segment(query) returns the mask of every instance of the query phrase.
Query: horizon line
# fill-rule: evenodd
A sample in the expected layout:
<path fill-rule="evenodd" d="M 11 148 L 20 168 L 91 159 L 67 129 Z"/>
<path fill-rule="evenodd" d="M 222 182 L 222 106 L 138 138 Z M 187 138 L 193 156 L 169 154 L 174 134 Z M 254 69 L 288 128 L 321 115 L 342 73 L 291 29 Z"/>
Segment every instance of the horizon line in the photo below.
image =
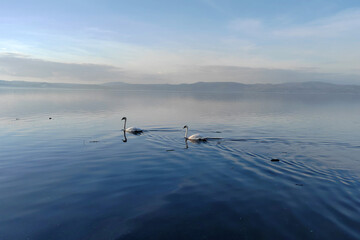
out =
<path fill-rule="evenodd" d="M 15 80 L 5 80 L 1 79 L 0 82 L 9 82 L 26 83 L 47 84 L 54 84 L 75 85 L 84 85 L 101 86 L 105 86 L 108 84 L 119 84 L 140 85 L 171 85 L 175 86 L 180 85 L 191 85 L 195 84 L 204 83 L 230 84 L 255 85 L 277 85 L 288 84 L 313 83 L 319 83 L 329 85 L 350 86 L 360 86 L 360 84 L 353 83 L 351 84 L 343 83 L 345 84 L 339 83 L 331 83 L 323 81 L 299 81 L 293 82 L 271 83 L 246 83 L 230 81 L 224 82 L 218 81 L 220 82 L 214 81 L 200 81 L 189 83 L 132 83 L 120 81 L 114 81 L 102 83 L 79 83 L 61 82 L 57 82 L 37 81 Z"/>

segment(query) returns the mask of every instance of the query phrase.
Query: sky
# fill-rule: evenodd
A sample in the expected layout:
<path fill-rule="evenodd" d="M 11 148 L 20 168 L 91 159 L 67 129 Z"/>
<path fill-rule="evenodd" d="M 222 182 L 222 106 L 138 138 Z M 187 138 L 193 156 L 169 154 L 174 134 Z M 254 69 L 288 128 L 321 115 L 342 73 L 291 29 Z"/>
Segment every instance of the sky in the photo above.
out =
<path fill-rule="evenodd" d="M 308 81 L 320 81 L 344 84 L 360 84 L 360 0 L 354 0 L 181 0 L 130 0 L 106 0 L 100 1 L 86 0 L 39 1 L 0 0 L 0 79 L 48 82 L 87 83 L 123 82 L 134 83 L 190 83 L 202 81 L 220 82 L 227 81 L 246 83 L 274 83 Z"/>

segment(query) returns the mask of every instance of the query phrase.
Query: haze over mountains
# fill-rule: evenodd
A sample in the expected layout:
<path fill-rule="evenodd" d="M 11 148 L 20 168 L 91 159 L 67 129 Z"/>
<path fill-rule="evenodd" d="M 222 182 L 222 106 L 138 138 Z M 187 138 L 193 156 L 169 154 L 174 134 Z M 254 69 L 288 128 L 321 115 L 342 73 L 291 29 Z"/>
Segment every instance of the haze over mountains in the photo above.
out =
<path fill-rule="evenodd" d="M 353 93 L 360 94 L 360 85 L 342 85 L 319 82 L 304 82 L 292 83 L 270 84 L 245 84 L 233 82 L 200 82 L 189 84 L 132 84 L 120 82 L 111 82 L 103 84 L 81 84 L 59 83 L 36 82 L 16 81 L 8 81 L 0 80 L 0 87 L 5 88 L 47 88 L 80 89 L 112 89 L 138 91 L 175 91 L 198 92 L 263 92 L 286 93 Z"/>

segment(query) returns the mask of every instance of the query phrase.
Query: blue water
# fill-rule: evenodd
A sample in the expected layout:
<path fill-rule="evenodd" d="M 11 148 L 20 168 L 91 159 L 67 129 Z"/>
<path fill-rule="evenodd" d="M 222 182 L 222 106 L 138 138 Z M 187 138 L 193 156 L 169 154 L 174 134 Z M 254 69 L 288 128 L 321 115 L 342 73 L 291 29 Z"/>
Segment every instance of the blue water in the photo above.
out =
<path fill-rule="evenodd" d="M 325 95 L 245 94 L 130 92 L 96 90 L 38 90 L 0 89 L 0 239 L 263 239 L 360 239 L 360 95 Z M 197 133 L 210 138 L 206 143 L 184 142 L 184 124 L 189 125 L 189 134 Z M 121 119 L 124 115 L 128 118 L 128 126 L 142 127 L 145 131 L 142 135 L 123 134 Z M 271 162 L 276 157 L 280 162 Z"/>

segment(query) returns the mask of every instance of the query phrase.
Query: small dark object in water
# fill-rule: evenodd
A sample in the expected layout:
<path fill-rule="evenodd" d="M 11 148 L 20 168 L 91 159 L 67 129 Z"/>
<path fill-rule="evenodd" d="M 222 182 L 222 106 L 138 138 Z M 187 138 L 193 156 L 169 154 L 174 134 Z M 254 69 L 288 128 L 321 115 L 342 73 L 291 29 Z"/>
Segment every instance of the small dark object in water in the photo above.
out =
<path fill-rule="evenodd" d="M 298 183 L 294 185 L 300 186 L 303 186 L 303 184 Z"/>
<path fill-rule="evenodd" d="M 14 119 L 17 120 L 21 120 L 18 118 Z"/>
<path fill-rule="evenodd" d="M 173 149 L 168 149 L 170 150 L 166 150 L 167 152 L 176 151 Z"/>
<path fill-rule="evenodd" d="M 98 143 L 100 141 L 96 140 L 92 140 L 94 141 L 88 141 L 91 143 Z"/>
<path fill-rule="evenodd" d="M 272 162 L 279 162 L 281 160 L 274 158 L 276 159 L 271 159 Z"/>
<path fill-rule="evenodd" d="M 49 121 L 50 120 L 53 118 L 49 117 Z"/>

